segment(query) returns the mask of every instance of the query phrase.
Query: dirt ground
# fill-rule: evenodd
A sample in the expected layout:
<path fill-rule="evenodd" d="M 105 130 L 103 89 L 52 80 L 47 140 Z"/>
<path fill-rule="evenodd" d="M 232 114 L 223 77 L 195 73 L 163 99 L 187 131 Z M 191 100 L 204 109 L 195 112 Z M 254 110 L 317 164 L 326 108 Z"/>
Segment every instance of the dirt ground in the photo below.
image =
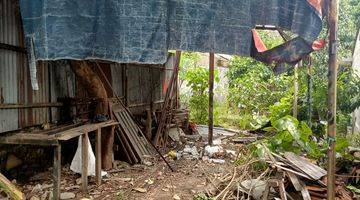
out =
<path fill-rule="evenodd" d="M 193 199 L 194 195 L 200 192 L 204 192 L 208 189 L 215 177 L 222 177 L 230 173 L 234 166 L 235 155 L 221 155 L 221 159 L 225 160 L 224 164 L 215 163 L 205 160 L 202 154 L 205 145 L 203 141 L 190 145 L 196 145 L 200 155 L 198 159 L 187 157 L 183 157 L 175 160 L 170 157 L 166 158 L 176 171 L 172 173 L 163 160 L 157 155 L 146 158 L 147 162 L 131 166 L 124 162 L 116 161 L 115 166 L 103 179 L 102 183 L 99 187 L 95 183 L 94 177 L 89 177 L 89 193 L 86 195 L 81 192 L 80 187 L 81 187 L 80 174 L 76 174 L 69 169 L 69 165 L 63 166 L 61 176 L 61 192 L 74 194 L 77 196 L 71 199 L 81 199 L 85 197 L 91 199 L 143 200 Z M 51 199 L 52 193 L 51 167 L 46 172 L 35 175 L 30 181 L 22 185 L 18 185 L 25 194 L 27 199 L 36 200 Z M 232 143 L 228 141 L 230 137 L 221 137 L 223 148 L 227 150 L 236 150 L 237 147 Z M 183 145 L 177 148 L 181 150 L 184 146 Z"/>

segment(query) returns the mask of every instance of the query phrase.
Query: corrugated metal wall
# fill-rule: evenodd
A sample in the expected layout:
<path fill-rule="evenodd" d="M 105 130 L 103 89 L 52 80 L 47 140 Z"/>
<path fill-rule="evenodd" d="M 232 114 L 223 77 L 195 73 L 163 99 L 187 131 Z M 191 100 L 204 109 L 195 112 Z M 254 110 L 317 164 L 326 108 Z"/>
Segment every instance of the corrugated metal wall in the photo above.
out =
<path fill-rule="evenodd" d="M 22 64 L 21 59 L 22 55 L 18 52 L 0 49 L 0 100 L 4 103 L 18 103 L 18 87 L 19 89 L 18 78 L 19 68 Z M 8 44 L 10 45 L 19 46 L 21 42 L 19 35 L 19 30 L 18 17 L 14 11 L 16 10 L 16 5 L 10 0 L 0 0 L 0 43 Z M 18 120 L 18 110 L 2 110 L 0 113 L 0 132 L 4 131 L 16 129 L 18 128 L 19 121 Z"/>
<path fill-rule="evenodd" d="M 59 97 L 75 97 L 76 91 L 75 75 L 70 68 L 68 61 L 39 62 L 37 65 L 37 75 L 39 86 L 39 91 L 32 90 L 27 62 L 27 57 L 25 53 L 11 50 L 0 49 L 0 103 L 8 104 L 9 103 L 16 104 L 56 102 Z M 170 58 L 168 63 L 164 65 L 149 66 L 133 64 L 110 64 L 111 74 L 111 79 L 114 89 L 121 98 L 127 93 L 127 102 L 129 106 L 144 106 L 152 101 L 157 102 L 162 101 L 164 96 L 164 89 L 171 75 L 172 71 L 167 69 L 173 68 L 173 59 Z M 5 109 L 0 110 L 0 133 L 25 127 L 41 124 L 52 121 L 53 122 L 59 119 L 59 113 L 57 108 L 34 108 L 32 109 Z M 0 43 L 24 48 L 24 43 L 23 34 L 17 1 L 9 0 L 0 0 Z M 125 84 L 125 76 L 127 76 L 127 84 Z"/>
<path fill-rule="evenodd" d="M 64 97 L 66 96 L 75 97 L 75 76 L 68 65 L 67 61 L 37 62 L 37 76 L 39 84 L 39 91 L 32 90 L 31 86 L 27 61 L 27 57 L 25 53 L 11 50 L 0 49 L 0 103 L 8 104 L 23 103 L 35 103 L 56 102 L 58 97 Z M 59 118 L 57 108 L 34 108 L 32 109 L 10 109 L 0 110 L 0 132 L 9 131 L 28 126 L 42 124 L 51 120 L 55 121 Z M 20 47 L 24 47 L 23 34 L 17 1 L 9 0 L 0 0 L 0 43 Z"/>

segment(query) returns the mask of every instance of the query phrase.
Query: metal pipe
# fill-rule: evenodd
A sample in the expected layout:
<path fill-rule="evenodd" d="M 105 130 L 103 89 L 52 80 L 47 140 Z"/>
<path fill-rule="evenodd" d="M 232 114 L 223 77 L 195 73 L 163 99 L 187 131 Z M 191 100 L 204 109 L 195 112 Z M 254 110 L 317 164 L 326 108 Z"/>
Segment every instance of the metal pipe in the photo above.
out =
<path fill-rule="evenodd" d="M 329 49 L 328 72 L 328 129 L 327 127 L 328 135 L 328 141 L 329 145 L 328 152 L 327 192 L 327 199 L 331 200 L 335 199 L 335 168 L 336 164 L 335 154 L 336 122 L 336 95 L 337 87 L 336 89 L 337 81 L 337 69 L 338 65 L 337 56 L 337 44 L 338 14 L 338 0 L 329 0 Z"/>

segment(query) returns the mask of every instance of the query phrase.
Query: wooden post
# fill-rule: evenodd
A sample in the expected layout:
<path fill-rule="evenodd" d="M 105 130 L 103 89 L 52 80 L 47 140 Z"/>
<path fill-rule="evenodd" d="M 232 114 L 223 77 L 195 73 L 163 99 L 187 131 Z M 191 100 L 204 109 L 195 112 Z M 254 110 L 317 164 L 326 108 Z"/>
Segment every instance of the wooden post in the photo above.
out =
<path fill-rule="evenodd" d="M 337 56 L 337 45 L 338 13 L 338 0 L 329 0 L 329 47 L 328 75 L 328 130 L 327 128 L 328 136 L 328 141 L 329 145 L 328 152 L 327 190 L 327 199 L 331 200 L 335 199 L 335 168 L 336 164 L 335 153 L 336 124 L 336 110 L 337 72 L 338 65 Z"/>
<path fill-rule="evenodd" d="M 294 65 L 294 93 L 293 110 L 293 117 L 296 118 L 297 118 L 298 114 L 298 89 L 299 91 L 298 86 L 298 65 L 301 63 Z"/>
<path fill-rule="evenodd" d="M 54 147 L 54 151 L 53 166 L 53 199 L 57 199 L 56 200 L 60 199 L 60 186 L 61 180 L 60 182 L 61 172 L 61 145 L 58 145 Z"/>
<path fill-rule="evenodd" d="M 83 193 L 87 194 L 88 180 L 88 144 L 88 133 L 84 133 L 81 137 L 82 137 L 82 148 L 81 152 L 82 156 L 82 171 L 81 175 L 82 185 L 82 189 Z"/>
<path fill-rule="evenodd" d="M 213 97 L 214 93 L 213 94 L 214 84 L 214 61 L 214 53 L 210 53 L 209 58 L 209 109 L 209 113 L 208 118 L 209 116 L 208 123 L 209 128 L 208 137 L 208 144 L 211 145 L 213 144 L 213 125 L 214 127 L 213 120 L 213 101 L 214 101 Z"/>
<path fill-rule="evenodd" d="M 79 61 L 73 60 L 70 61 L 71 67 L 77 78 L 81 84 L 87 91 L 88 95 L 91 97 L 100 99 L 100 101 L 96 107 L 96 114 L 109 115 L 108 108 L 108 96 L 103 82 L 98 73 L 94 72 L 88 62 L 84 61 Z M 109 132 L 103 131 L 104 138 L 102 142 L 102 163 L 104 169 L 110 169 L 112 166 L 113 144 L 114 140 L 114 136 L 113 132 Z M 106 76 L 97 62 L 96 63 L 98 71 L 102 73 L 104 79 L 108 81 Z M 111 83 L 107 86 L 111 87 Z"/>
<path fill-rule="evenodd" d="M 146 126 L 146 136 L 150 141 L 152 138 L 152 113 L 150 108 L 149 108 L 147 109 L 146 110 L 147 115 Z"/>
<path fill-rule="evenodd" d="M 101 148 L 101 129 L 100 127 L 97 131 L 96 136 L 95 146 L 96 162 L 96 181 L 97 185 L 100 185 L 101 183 L 101 171 L 102 167 Z"/>
<path fill-rule="evenodd" d="M 308 125 L 311 129 L 312 125 L 312 90 L 313 86 L 312 77 L 312 65 L 311 60 L 308 66 L 307 73 L 307 101 L 308 107 L 307 111 L 308 115 Z"/>

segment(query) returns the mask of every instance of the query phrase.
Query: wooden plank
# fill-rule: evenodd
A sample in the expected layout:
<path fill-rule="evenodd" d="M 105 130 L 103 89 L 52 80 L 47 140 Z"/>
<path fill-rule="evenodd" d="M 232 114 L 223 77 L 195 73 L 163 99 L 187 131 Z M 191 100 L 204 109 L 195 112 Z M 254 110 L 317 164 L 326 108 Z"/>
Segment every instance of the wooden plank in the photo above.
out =
<path fill-rule="evenodd" d="M 100 185 L 101 183 L 101 161 L 102 163 L 101 154 L 101 128 L 99 128 L 96 133 L 95 147 L 96 161 L 96 181 L 97 185 Z"/>
<path fill-rule="evenodd" d="M 309 192 L 306 187 L 306 186 L 303 181 L 302 181 L 294 174 L 290 172 L 287 172 L 287 174 L 294 187 L 297 191 L 300 191 L 303 197 L 303 200 L 311 200 L 311 198 Z"/>
<path fill-rule="evenodd" d="M 0 173 L 0 188 L 4 191 L 9 195 L 11 199 L 18 200 L 25 200 L 25 195 L 4 176 Z"/>
<path fill-rule="evenodd" d="M 55 146 L 59 144 L 57 140 L 54 138 L 50 136 L 38 134 L 16 133 L 18 134 L 8 136 L 4 136 L 0 137 L 0 144 L 20 144 L 46 146 Z"/>
<path fill-rule="evenodd" d="M 298 172 L 288 168 L 282 166 L 277 164 L 274 164 L 274 166 L 280 169 L 284 170 L 288 172 L 290 172 L 305 178 L 310 179 L 311 179 L 308 175 Z M 271 164 L 272 164 L 272 162 L 268 162 Z"/>
<path fill-rule="evenodd" d="M 87 124 L 80 126 L 76 127 L 72 129 L 60 132 L 54 135 L 59 140 L 65 141 L 73 138 L 77 137 L 86 132 L 86 133 L 94 131 L 100 128 L 102 128 L 110 126 L 117 125 L 118 123 L 111 120 L 108 121 L 99 123 L 91 124 Z"/>
<path fill-rule="evenodd" d="M 17 104 L 0 104 L 0 110 L 3 109 L 18 109 L 35 108 L 40 108 L 55 107 L 59 107 L 63 106 L 63 103 L 54 102 L 52 103 L 35 103 Z"/>
<path fill-rule="evenodd" d="M 149 144 L 148 140 L 147 140 L 145 135 L 138 126 L 132 119 L 130 115 L 129 114 L 125 112 L 125 115 L 129 123 L 131 123 L 133 127 L 136 131 L 135 133 L 137 138 L 139 138 L 139 142 L 140 142 L 144 149 L 144 154 L 147 155 L 151 155 L 152 153 L 151 151 L 153 147 L 151 146 L 149 146 Z"/>
<path fill-rule="evenodd" d="M 82 171 L 81 175 L 82 185 L 82 189 L 83 193 L 87 194 L 88 180 L 88 176 L 87 178 L 88 172 L 88 135 L 86 132 L 82 137 L 81 142 L 82 140 L 82 152 L 81 150 L 82 158 Z"/>
<path fill-rule="evenodd" d="M 66 141 L 73 138 L 77 137 L 83 134 L 82 132 L 78 131 L 68 131 L 65 133 L 60 134 L 62 135 L 56 135 L 57 139 L 61 141 Z"/>
<path fill-rule="evenodd" d="M 136 153 L 136 154 L 139 158 L 141 160 L 143 155 L 142 154 L 138 146 L 137 146 L 132 134 L 128 134 L 130 133 L 130 131 L 124 122 L 121 118 L 119 113 L 114 113 L 115 117 L 116 117 L 120 124 L 120 127 L 123 133 L 125 133 L 126 137 L 127 137 L 129 142 L 132 146 L 134 150 Z"/>
<path fill-rule="evenodd" d="M 54 151 L 54 158 L 53 169 L 53 198 L 57 200 L 60 199 L 60 191 L 61 167 L 61 145 L 57 145 L 59 146 L 55 146 Z"/>
<path fill-rule="evenodd" d="M 132 126 L 130 126 L 128 122 L 125 118 L 123 114 L 125 112 L 122 112 L 118 113 L 120 119 L 124 124 L 125 128 L 129 131 L 125 132 L 131 139 L 131 142 L 133 146 L 137 151 L 137 152 L 141 158 L 143 157 L 144 153 L 144 149 L 135 131 Z"/>
<path fill-rule="evenodd" d="M 320 179 L 327 174 L 327 171 L 316 165 L 310 162 L 304 158 L 297 155 L 291 152 L 286 152 L 284 155 L 285 158 L 299 169 L 310 177 L 315 180 L 319 180 Z"/>
<path fill-rule="evenodd" d="M 123 117 L 124 121 L 130 128 L 132 130 L 131 134 L 132 134 L 134 138 L 137 142 L 136 144 L 138 145 L 140 150 L 141 150 L 142 155 L 144 155 L 148 154 L 143 140 L 141 139 L 145 139 L 140 137 L 143 135 L 139 135 L 139 130 L 141 134 L 141 132 L 137 126 L 132 120 L 129 115 L 125 112 L 121 112 L 121 116 Z"/>
<path fill-rule="evenodd" d="M 296 175 L 290 172 L 287 172 L 287 174 L 291 182 L 296 190 L 297 191 L 301 191 L 303 189 L 300 183 L 300 181 Z"/>
<path fill-rule="evenodd" d="M 129 163 L 132 164 L 137 163 L 138 161 L 133 151 L 134 151 L 132 147 L 129 144 L 127 139 L 122 133 L 122 132 L 118 126 L 116 130 L 115 129 L 115 134 L 116 134 L 120 142 L 121 148 L 122 146 L 122 151 L 123 151 Z"/>
<path fill-rule="evenodd" d="M 282 179 L 280 182 L 279 180 L 279 188 L 280 196 L 282 200 L 287 200 L 287 199 L 284 183 Z"/>

